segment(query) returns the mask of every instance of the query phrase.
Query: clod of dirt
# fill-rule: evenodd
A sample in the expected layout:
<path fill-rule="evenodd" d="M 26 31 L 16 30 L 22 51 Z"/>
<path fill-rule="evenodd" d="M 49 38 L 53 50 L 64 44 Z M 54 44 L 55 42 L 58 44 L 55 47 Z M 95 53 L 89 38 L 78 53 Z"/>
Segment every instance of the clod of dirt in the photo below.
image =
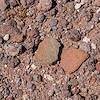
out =
<path fill-rule="evenodd" d="M 71 73 L 77 70 L 80 66 L 89 56 L 88 54 L 83 51 L 80 50 L 75 48 L 67 48 L 69 49 L 64 49 L 62 53 L 61 58 L 60 67 L 61 65 L 62 69 L 63 67 L 66 73 Z"/>
<path fill-rule="evenodd" d="M 42 10 L 43 11 L 47 11 L 51 9 L 52 5 L 52 0 L 40 0 L 38 5 L 37 8 L 40 12 Z"/>
<path fill-rule="evenodd" d="M 51 64 L 58 60 L 58 56 L 60 44 L 56 39 L 50 37 L 46 37 L 40 44 L 36 52 L 35 57 L 35 61 L 36 61 L 41 64 L 47 64 L 45 65 L 50 64 Z"/>

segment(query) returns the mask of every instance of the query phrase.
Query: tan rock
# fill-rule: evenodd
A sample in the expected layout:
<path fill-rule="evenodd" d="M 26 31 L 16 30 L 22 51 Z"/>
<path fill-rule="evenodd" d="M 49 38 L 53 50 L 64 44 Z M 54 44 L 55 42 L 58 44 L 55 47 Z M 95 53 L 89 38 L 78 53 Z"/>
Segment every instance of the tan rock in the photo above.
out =
<path fill-rule="evenodd" d="M 88 54 L 81 50 L 74 48 L 70 47 L 72 48 L 64 49 L 61 56 L 61 60 L 60 65 L 65 71 L 65 72 L 70 74 L 71 73 L 77 70 L 80 66 L 89 56 Z"/>
<path fill-rule="evenodd" d="M 46 37 L 40 44 L 38 48 L 34 57 L 36 62 L 39 62 L 37 63 L 48 65 L 46 64 L 51 64 L 57 60 L 58 60 L 58 56 L 60 44 L 57 40 L 50 37 Z"/>

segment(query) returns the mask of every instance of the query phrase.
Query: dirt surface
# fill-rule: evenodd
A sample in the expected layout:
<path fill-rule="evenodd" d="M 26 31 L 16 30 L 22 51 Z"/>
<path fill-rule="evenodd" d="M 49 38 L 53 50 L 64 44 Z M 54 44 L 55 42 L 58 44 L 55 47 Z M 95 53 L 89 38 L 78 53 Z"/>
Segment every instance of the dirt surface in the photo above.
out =
<path fill-rule="evenodd" d="M 0 100 L 100 100 L 100 0 L 0 0 Z"/>

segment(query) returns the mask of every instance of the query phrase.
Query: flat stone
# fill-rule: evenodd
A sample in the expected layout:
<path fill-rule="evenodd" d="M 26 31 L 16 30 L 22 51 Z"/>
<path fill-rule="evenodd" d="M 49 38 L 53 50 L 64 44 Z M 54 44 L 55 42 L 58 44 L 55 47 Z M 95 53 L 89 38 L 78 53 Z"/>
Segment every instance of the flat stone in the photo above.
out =
<path fill-rule="evenodd" d="M 34 57 L 36 59 L 34 60 L 38 62 L 38 63 L 46 65 L 51 64 L 58 60 L 58 56 L 60 44 L 56 39 L 50 37 L 46 37 L 40 44 L 38 48 Z"/>
<path fill-rule="evenodd" d="M 83 51 L 79 49 L 74 48 L 70 47 L 72 48 L 64 49 L 61 56 L 61 60 L 60 65 L 65 71 L 65 72 L 69 74 L 75 72 L 80 66 L 89 56 L 88 54 Z"/>

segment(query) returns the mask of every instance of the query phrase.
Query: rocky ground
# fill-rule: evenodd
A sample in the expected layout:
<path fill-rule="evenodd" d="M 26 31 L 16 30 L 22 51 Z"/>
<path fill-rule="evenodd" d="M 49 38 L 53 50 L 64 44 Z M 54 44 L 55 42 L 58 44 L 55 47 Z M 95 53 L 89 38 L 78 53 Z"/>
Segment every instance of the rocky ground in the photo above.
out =
<path fill-rule="evenodd" d="M 0 0 L 0 100 L 100 100 L 100 0 Z"/>

